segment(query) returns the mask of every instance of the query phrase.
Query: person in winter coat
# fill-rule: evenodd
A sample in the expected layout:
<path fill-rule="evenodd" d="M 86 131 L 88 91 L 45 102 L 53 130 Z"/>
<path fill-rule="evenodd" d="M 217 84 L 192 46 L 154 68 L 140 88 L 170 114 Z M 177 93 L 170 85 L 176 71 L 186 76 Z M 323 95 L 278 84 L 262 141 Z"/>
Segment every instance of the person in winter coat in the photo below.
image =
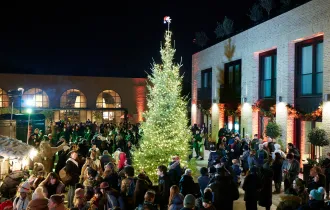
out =
<path fill-rule="evenodd" d="M 272 152 L 272 159 L 275 160 L 275 154 L 278 153 L 279 153 L 283 160 L 284 158 L 285 160 L 286 155 L 285 154 L 281 149 L 281 145 L 277 144 L 274 144 L 274 148 L 275 148 L 274 152 Z"/>
<path fill-rule="evenodd" d="M 291 143 L 288 143 L 288 150 L 289 148 L 288 154 L 292 154 L 294 156 L 294 160 L 295 158 L 299 163 L 300 159 L 300 153 L 298 149 Z"/>
<path fill-rule="evenodd" d="M 297 209 L 301 206 L 301 199 L 298 195 L 297 197 L 296 191 L 292 188 L 289 188 L 285 193 L 285 195 L 281 196 L 281 200 L 277 208 L 277 210 Z"/>
<path fill-rule="evenodd" d="M 296 192 L 297 196 L 300 197 L 301 201 L 301 205 L 304 205 L 308 203 L 309 197 L 309 196 L 306 189 L 306 185 L 305 181 L 301 180 L 303 179 L 298 178 L 293 181 L 293 188 Z"/>
<path fill-rule="evenodd" d="M 195 184 L 193 180 L 192 173 L 191 169 L 187 169 L 186 168 L 185 173 L 182 177 L 179 183 L 180 193 L 185 196 L 185 195 L 190 194 L 195 194 L 195 188 L 194 190 Z"/>
<path fill-rule="evenodd" d="M 265 210 L 270 210 L 270 208 L 272 204 L 272 189 L 273 173 L 272 169 L 270 167 L 270 163 L 268 162 L 263 165 L 263 166 L 260 170 L 262 187 L 260 192 L 259 201 L 259 205 L 264 207 L 267 209 Z M 268 160 L 271 161 L 271 160 L 272 159 Z"/>
<path fill-rule="evenodd" d="M 175 185 L 173 185 L 170 189 L 169 206 L 168 210 L 179 210 L 184 207 L 183 206 L 184 197 L 179 191 L 179 187 Z"/>
<path fill-rule="evenodd" d="M 299 210 L 320 210 L 324 208 L 324 202 L 323 198 L 324 194 L 324 189 L 323 187 L 319 187 L 321 188 L 311 190 L 310 194 L 309 195 L 309 199 L 308 204 L 305 205 L 300 207 Z"/>
<path fill-rule="evenodd" d="M 194 196 L 190 194 L 189 194 L 185 196 L 184 200 L 183 204 L 184 202 L 184 207 L 180 210 L 194 210 L 195 206 L 195 202 L 196 200 Z"/>
<path fill-rule="evenodd" d="M 241 157 L 240 158 L 242 163 L 243 173 L 246 174 L 246 173 L 249 169 L 248 158 L 250 154 L 249 146 L 248 145 L 244 145 L 243 149 L 243 153 Z"/>
<path fill-rule="evenodd" d="M 202 167 L 200 170 L 201 175 L 202 176 L 198 177 L 198 183 L 200 188 L 200 192 L 202 196 L 204 194 L 204 190 L 208 185 L 210 181 L 210 179 L 208 173 L 208 169 L 206 167 Z"/>
<path fill-rule="evenodd" d="M 282 170 L 282 171 L 284 175 L 284 190 L 286 190 L 292 186 L 293 180 L 294 180 L 299 177 L 298 176 L 300 168 L 298 161 L 294 159 L 294 158 L 292 154 L 287 154 L 287 159 L 283 161 Z"/>
<path fill-rule="evenodd" d="M 237 185 L 238 187 L 240 182 L 240 177 L 242 170 L 241 172 L 240 165 L 237 159 L 233 159 L 232 162 L 233 163 L 232 168 L 234 173 L 233 176 L 234 181 Z"/>
<path fill-rule="evenodd" d="M 215 206 L 213 204 L 213 196 L 212 192 L 206 191 L 203 196 L 202 199 L 203 204 L 202 202 L 203 207 L 199 209 L 202 210 L 216 210 Z"/>
<path fill-rule="evenodd" d="M 57 194 L 62 194 L 65 190 L 65 185 L 61 182 L 59 177 L 56 173 L 52 172 L 50 172 L 47 177 L 44 181 L 40 183 L 39 187 L 42 187 L 45 194 L 47 198 L 50 198 L 52 195 Z"/>
<path fill-rule="evenodd" d="M 208 160 L 208 167 L 211 167 L 216 160 L 221 158 L 220 157 L 220 156 L 216 150 L 215 146 L 216 145 L 212 144 L 210 146 L 210 152 Z"/>
<path fill-rule="evenodd" d="M 144 196 L 144 201 L 143 205 L 138 207 L 137 210 L 142 210 L 146 209 L 151 210 L 158 210 L 157 206 L 158 205 L 154 204 L 155 199 L 155 195 L 156 193 L 154 191 L 150 190 L 146 192 Z"/>
<path fill-rule="evenodd" d="M 245 204 L 246 208 L 246 210 L 257 210 L 257 204 L 259 196 L 258 196 L 261 189 L 261 181 L 257 174 L 256 173 L 256 167 L 252 167 L 249 172 L 245 179 L 242 187 L 245 192 L 244 197 Z"/>
<path fill-rule="evenodd" d="M 69 210 L 65 207 L 64 203 L 64 199 L 65 197 L 64 195 L 54 194 L 56 195 L 52 195 L 49 200 L 48 205 L 49 210 Z"/>
<path fill-rule="evenodd" d="M 85 191 L 81 188 L 79 188 L 75 190 L 74 201 L 73 199 L 74 207 L 70 210 L 88 210 L 90 206 L 87 202 L 87 201 L 84 195 L 85 193 Z"/>
<path fill-rule="evenodd" d="M 26 210 L 28 205 L 30 201 L 28 197 L 28 195 L 31 191 L 31 188 L 29 183 L 28 182 L 24 182 L 19 188 L 19 196 L 14 199 L 13 206 L 13 210 Z"/>
<path fill-rule="evenodd" d="M 68 197 L 68 207 L 71 208 L 73 207 L 73 202 L 75 190 L 75 185 L 79 182 L 79 178 L 80 174 L 79 165 L 77 161 L 78 157 L 78 152 L 73 150 L 70 155 L 70 157 L 66 162 L 65 170 L 67 174 L 68 174 L 71 176 L 71 180 L 66 184 L 69 186 Z"/>
<path fill-rule="evenodd" d="M 107 182 L 102 182 L 99 187 L 102 194 L 102 196 L 99 202 L 98 206 L 100 210 L 108 210 L 109 208 L 113 208 L 121 206 L 120 205 L 113 191 L 109 186 Z"/>
<path fill-rule="evenodd" d="M 227 210 L 232 210 L 233 208 L 233 201 L 238 199 L 239 195 L 237 187 L 233 181 L 231 176 L 226 175 L 226 171 L 223 167 L 218 169 L 218 172 L 215 178 L 209 186 L 214 194 L 214 205 L 216 209 Z"/>
<path fill-rule="evenodd" d="M 170 180 L 167 173 L 167 167 L 163 165 L 159 165 L 157 169 L 157 175 L 159 176 L 158 181 L 158 193 L 156 197 L 160 206 L 160 210 L 167 210 L 168 206 L 168 202 L 170 189 Z"/>
<path fill-rule="evenodd" d="M 27 207 L 27 210 L 48 210 L 48 200 L 45 196 L 44 191 L 43 193 L 43 188 L 40 187 L 36 188 L 36 189 L 32 195 L 32 199 L 29 203 Z"/>
<path fill-rule="evenodd" d="M 136 182 L 136 188 L 135 186 L 134 196 L 135 206 L 142 205 L 144 201 L 144 196 L 147 191 L 152 187 L 152 183 L 148 176 L 147 177 L 146 173 L 142 172 L 143 173 L 139 173 Z"/>
<path fill-rule="evenodd" d="M 280 154 L 281 153 L 275 152 L 275 159 L 272 165 L 272 169 L 274 174 L 273 179 L 275 186 L 275 192 L 274 190 L 273 194 L 279 194 L 281 192 L 282 174 L 282 168 L 283 160 Z"/>
<path fill-rule="evenodd" d="M 309 192 L 313 189 L 319 189 L 317 188 L 321 187 L 325 188 L 326 182 L 326 178 L 324 174 L 322 172 L 321 168 L 317 166 L 314 166 L 314 167 L 310 169 L 310 175 L 307 187 Z"/>
<path fill-rule="evenodd" d="M 168 174 L 171 181 L 171 185 L 179 185 L 179 182 L 181 178 L 182 174 L 182 170 L 180 164 L 180 160 L 179 156 L 176 155 L 172 157 L 172 163 L 171 161 L 168 167 L 169 171 Z"/>

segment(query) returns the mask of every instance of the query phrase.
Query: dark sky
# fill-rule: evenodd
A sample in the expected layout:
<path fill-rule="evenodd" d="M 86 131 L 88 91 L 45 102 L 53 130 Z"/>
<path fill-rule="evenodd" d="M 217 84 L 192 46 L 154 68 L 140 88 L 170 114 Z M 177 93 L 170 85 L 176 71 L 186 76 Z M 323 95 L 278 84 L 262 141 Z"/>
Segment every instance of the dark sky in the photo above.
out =
<path fill-rule="evenodd" d="M 26 1 L 15 2 L 11 5 L 0 5 L 0 72 L 79 75 L 130 77 L 146 77 L 145 71 L 150 71 L 150 64 L 153 58 L 159 62 L 159 49 L 166 27 L 163 23 L 163 17 L 169 15 L 172 19 L 171 28 L 174 34 L 177 52 L 177 61 L 182 55 L 186 77 L 190 77 L 191 65 L 191 57 L 197 48 L 193 43 L 194 33 L 202 30 L 207 32 L 211 40 L 215 40 L 214 30 L 217 22 L 222 20 L 226 16 L 234 20 L 236 30 L 252 22 L 246 14 L 255 0 L 222 0 L 190 1 L 184 0 L 162 1 L 152 1 L 156 3 L 143 3 L 143 1 L 99 1 L 104 3 L 95 3 L 96 1 L 70 1 L 63 3 L 48 3 L 56 1 L 42 1 L 47 3 L 40 4 L 40 2 Z"/>

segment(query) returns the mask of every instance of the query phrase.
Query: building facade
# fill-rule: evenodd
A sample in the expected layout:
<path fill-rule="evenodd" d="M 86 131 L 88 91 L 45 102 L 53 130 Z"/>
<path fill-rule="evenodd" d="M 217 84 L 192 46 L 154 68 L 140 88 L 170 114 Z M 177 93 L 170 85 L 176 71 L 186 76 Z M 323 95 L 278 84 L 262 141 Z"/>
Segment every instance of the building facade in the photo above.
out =
<path fill-rule="evenodd" d="M 192 115 L 191 124 L 199 124 L 204 123 L 211 124 L 212 138 L 216 140 L 219 128 L 226 127 L 238 131 L 242 134 L 248 134 L 250 137 L 257 133 L 261 137 L 265 137 L 264 132 L 267 124 L 273 114 L 282 131 L 281 139 L 285 145 L 293 142 L 301 151 L 303 161 L 307 158 L 313 150 L 307 142 L 307 134 L 313 127 L 322 127 L 330 134 L 330 7 L 330 0 L 314 0 L 236 35 L 193 55 L 192 60 Z M 295 116 L 297 109 L 301 113 L 305 113 L 303 118 Z M 329 151 L 329 147 L 324 147 L 323 152 Z M 322 108 L 322 116 L 318 116 Z M 208 123 L 206 118 L 210 119 Z"/>
<path fill-rule="evenodd" d="M 4 112 L 11 109 L 11 102 L 13 101 L 16 112 L 21 109 L 24 112 L 27 108 L 31 108 L 34 113 L 46 113 L 55 121 L 64 120 L 68 120 L 75 123 L 84 122 L 88 120 L 102 122 L 112 122 L 117 123 L 122 122 L 125 111 L 131 123 L 136 123 L 143 120 L 142 114 L 146 108 L 146 78 L 122 78 L 100 77 L 71 76 L 16 74 L 0 74 L 0 109 Z M 16 90 L 23 87 L 24 92 L 20 100 L 10 98 L 8 94 L 8 90 Z"/>

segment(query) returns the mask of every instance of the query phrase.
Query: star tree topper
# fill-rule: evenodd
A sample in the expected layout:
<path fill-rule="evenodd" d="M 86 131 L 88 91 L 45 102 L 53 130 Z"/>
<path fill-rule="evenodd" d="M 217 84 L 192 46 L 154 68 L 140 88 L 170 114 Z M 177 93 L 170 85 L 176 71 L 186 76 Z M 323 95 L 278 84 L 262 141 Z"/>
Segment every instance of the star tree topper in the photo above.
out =
<path fill-rule="evenodd" d="M 168 23 L 166 24 L 168 24 L 168 31 L 170 26 L 171 20 L 169 16 L 165 16 L 164 19 L 164 24 Z"/>

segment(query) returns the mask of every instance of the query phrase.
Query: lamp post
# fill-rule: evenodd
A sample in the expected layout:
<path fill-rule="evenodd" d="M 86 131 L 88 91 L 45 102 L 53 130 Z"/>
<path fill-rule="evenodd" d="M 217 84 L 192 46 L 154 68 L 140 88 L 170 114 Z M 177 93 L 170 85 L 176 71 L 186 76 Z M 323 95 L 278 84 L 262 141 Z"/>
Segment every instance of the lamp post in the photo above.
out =
<path fill-rule="evenodd" d="M 14 99 L 18 97 L 20 101 L 20 107 L 21 105 L 21 98 L 24 92 L 24 89 L 23 88 L 19 88 L 16 90 L 9 90 L 7 94 L 8 94 L 8 96 L 11 100 L 11 114 L 10 127 L 9 136 L 11 139 L 12 133 L 12 125 L 13 113 L 14 103 Z"/>
<path fill-rule="evenodd" d="M 26 110 L 28 114 L 28 119 L 27 134 L 27 141 L 26 141 L 28 145 L 29 143 L 29 134 L 30 120 L 30 116 L 32 112 L 32 110 L 33 109 L 29 108 Z"/>

